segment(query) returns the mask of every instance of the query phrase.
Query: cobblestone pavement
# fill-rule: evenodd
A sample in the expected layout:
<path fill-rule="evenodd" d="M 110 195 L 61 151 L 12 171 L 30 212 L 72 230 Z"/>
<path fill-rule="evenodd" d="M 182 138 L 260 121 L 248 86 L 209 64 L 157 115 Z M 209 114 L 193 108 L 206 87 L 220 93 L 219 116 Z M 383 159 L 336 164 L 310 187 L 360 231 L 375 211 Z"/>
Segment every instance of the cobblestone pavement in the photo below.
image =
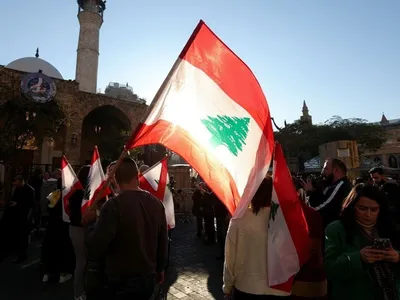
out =
<path fill-rule="evenodd" d="M 196 300 L 205 299 L 223 299 L 222 288 L 222 262 L 215 259 L 219 253 L 217 245 L 213 246 L 206 246 L 200 239 L 195 236 L 195 224 L 184 224 L 178 223 L 172 237 L 170 262 L 170 266 L 166 275 L 166 281 L 163 287 L 163 291 L 166 295 L 168 300 L 183 299 L 181 300 L 192 299 Z M 25 299 L 34 300 L 69 300 L 73 299 L 72 287 L 72 282 L 68 282 L 63 284 L 54 283 L 42 284 L 39 261 L 40 246 L 37 242 L 30 245 L 30 259 L 26 264 L 18 266 L 12 264 L 9 258 L 0 264 L 0 300 L 21 300 Z"/>
<path fill-rule="evenodd" d="M 173 232 L 171 248 L 171 258 L 170 267 L 168 271 L 166 282 L 167 300 L 186 299 L 223 299 L 222 286 L 222 270 L 223 262 L 215 259 L 219 255 L 218 245 L 212 246 L 204 245 L 202 241 L 195 235 L 196 231 L 194 223 L 190 224 L 177 224 L 176 232 Z"/>

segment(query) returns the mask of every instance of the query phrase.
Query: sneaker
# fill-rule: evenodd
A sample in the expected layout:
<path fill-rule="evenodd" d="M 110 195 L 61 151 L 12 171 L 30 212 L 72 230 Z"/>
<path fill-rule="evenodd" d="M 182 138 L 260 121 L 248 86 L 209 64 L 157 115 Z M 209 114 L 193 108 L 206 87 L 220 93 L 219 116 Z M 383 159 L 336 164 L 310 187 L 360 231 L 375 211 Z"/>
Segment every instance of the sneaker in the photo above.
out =
<path fill-rule="evenodd" d="M 83 294 L 82 295 L 75 299 L 76 300 L 86 300 L 86 296 L 87 295 Z"/>
<path fill-rule="evenodd" d="M 42 277 L 42 282 L 45 283 L 47 283 L 49 280 L 49 275 L 48 274 L 44 274 L 43 279 Z"/>
<path fill-rule="evenodd" d="M 70 280 L 72 278 L 72 274 L 62 274 L 64 275 L 60 275 L 59 279 L 59 283 L 61 283 L 61 284 L 66 282 Z"/>

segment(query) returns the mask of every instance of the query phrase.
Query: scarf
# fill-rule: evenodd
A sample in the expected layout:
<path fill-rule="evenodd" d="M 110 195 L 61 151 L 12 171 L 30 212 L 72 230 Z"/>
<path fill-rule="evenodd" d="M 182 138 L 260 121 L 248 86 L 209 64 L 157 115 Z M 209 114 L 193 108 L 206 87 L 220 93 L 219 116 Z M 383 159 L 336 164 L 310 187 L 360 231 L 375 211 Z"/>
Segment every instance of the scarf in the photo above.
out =
<path fill-rule="evenodd" d="M 391 263 L 382 261 L 378 262 L 375 262 L 370 270 L 370 274 L 380 290 L 380 296 L 376 299 L 383 300 L 400 300 L 397 290 L 396 284 L 395 275 L 391 267 Z M 379 238 L 379 235 L 375 227 L 372 229 L 371 236 L 360 226 L 359 230 L 362 236 L 367 240 L 372 243 L 375 238 Z"/>

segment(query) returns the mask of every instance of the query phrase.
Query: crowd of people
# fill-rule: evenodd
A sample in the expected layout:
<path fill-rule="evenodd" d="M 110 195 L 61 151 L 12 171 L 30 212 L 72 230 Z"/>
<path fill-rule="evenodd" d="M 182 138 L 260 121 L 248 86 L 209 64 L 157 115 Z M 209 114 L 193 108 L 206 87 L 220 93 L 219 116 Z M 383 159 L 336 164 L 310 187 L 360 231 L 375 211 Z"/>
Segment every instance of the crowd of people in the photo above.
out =
<path fill-rule="evenodd" d="M 346 166 L 341 160 L 334 158 L 326 160 L 322 173 L 324 184 L 315 186 L 313 181 L 294 178 L 293 183 L 297 189 L 307 223 L 312 244 L 311 257 L 295 276 L 291 294 L 267 286 L 268 278 L 267 266 L 268 224 L 272 191 L 272 179 L 269 175 L 265 178 L 243 218 L 231 220 L 227 234 L 226 243 L 223 282 L 223 287 L 226 297 L 236 300 L 255 299 L 279 299 L 287 297 L 293 299 L 323 299 L 344 300 L 348 299 L 379 300 L 399 300 L 400 284 L 400 266 L 399 262 L 400 236 L 399 228 L 400 214 L 400 191 L 397 183 L 385 177 L 382 168 L 374 168 L 369 171 L 371 180 L 362 183 L 360 179 L 353 186 L 347 177 Z"/>
<path fill-rule="evenodd" d="M 268 226 L 273 185 L 271 174 L 267 174 L 243 217 L 239 219 L 232 219 L 227 209 L 206 184 L 201 182 L 194 187 L 192 212 L 196 219 L 197 237 L 203 237 L 207 245 L 220 244 L 220 255 L 216 258 L 224 261 L 223 290 L 226 296 L 235 300 L 288 298 L 297 299 L 329 299 L 398 300 L 400 287 L 400 266 L 399 262 L 400 236 L 400 189 L 397 183 L 387 178 L 381 168 L 370 169 L 370 179 L 364 182 L 359 178 L 353 184 L 349 181 L 345 164 L 341 160 L 335 158 L 326 160 L 322 173 L 323 185 L 312 180 L 293 177 L 293 183 L 296 188 L 308 227 L 312 248 L 309 259 L 295 276 L 291 294 L 268 286 L 267 258 Z M 1 259 L 11 253 L 17 255 L 16 263 L 24 262 L 27 258 L 28 237 L 33 228 L 46 228 L 42 244 L 41 260 L 43 268 L 43 283 L 55 279 L 62 283 L 74 279 L 74 299 L 150 299 L 157 284 L 164 283 L 164 272 L 168 264 L 168 246 L 169 240 L 164 207 L 160 201 L 139 187 L 138 177 L 148 166 L 142 166 L 141 170 L 131 158 L 125 158 L 112 177 L 115 161 L 107 167 L 112 194 L 82 212 L 82 202 L 85 197 L 85 190 L 76 190 L 69 200 L 70 223 L 64 222 L 62 217 L 61 184 L 61 171 L 38 173 L 28 183 L 19 175 L 14 178 L 12 197 L 2 218 L 0 227 L 3 240 L 8 241 L 1 249 Z M 87 186 L 90 166 L 83 166 L 77 175 L 83 187 Z"/>
<path fill-rule="evenodd" d="M 6 208 L 0 225 L 3 244 L 1 248 L 1 259 L 16 253 L 17 257 L 16 263 L 21 263 L 27 260 L 28 237 L 37 227 L 45 229 L 41 250 L 41 264 L 43 268 L 42 281 L 58 280 L 61 284 L 73 278 L 74 296 L 77 300 L 93 299 L 150 299 L 156 284 L 164 282 L 164 271 L 168 263 L 168 232 L 164 207 L 160 201 L 147 192 L 140 189 L 138 185 L 139 169 L 133 159 L 125 158 L 115 174 L 111 176 L 115 161 L 107 167 L 107 175 L 111 178 L 110 186 L 112 194 L 102 199 L 82 213 L 82 202 L 85 197 L 85 190 L 77 189 L 69 198 L 69 223 L 63 222 L 61 194 L 62 189 L 61 170 L 56 170 L 53 174 L 36 172 L 28 183 L 20 174 L 14 178 L 12 196 Z M 87 187 L 90 166 L 86 165 L 80 169 L 77 176 L 83 187 Z M 146 166 L 142 166 L 141 171 L 144 172 Z"/>

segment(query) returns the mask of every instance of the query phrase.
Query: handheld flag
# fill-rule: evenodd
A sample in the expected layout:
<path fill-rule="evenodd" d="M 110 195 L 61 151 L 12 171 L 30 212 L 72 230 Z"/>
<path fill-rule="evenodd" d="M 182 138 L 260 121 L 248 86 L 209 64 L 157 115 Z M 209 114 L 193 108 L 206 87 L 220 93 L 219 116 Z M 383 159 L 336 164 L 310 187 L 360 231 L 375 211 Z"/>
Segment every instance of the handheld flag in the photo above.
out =
<path fill-rule="evenodd" d="M 309 258 L 311 249 L 311 239 L 309 238 L 308 227 L 302 208 L 300 200 L 298 196 L 285 160 L 281 145 L 276 143 L 273 163 L 273 187 L 268 235 L 268 272 L 269 286 L 283 291 L 290 292 L 292 287 L 294 277 L 299 271 L 301 267 Z"/>
<path fill-rule="evenodd" d="M 244 62 L 229 49 L 207 26 L 204 22 L 200 21 L 151 104 L 149 115 L 139 126 L 126 146 L 127 151 L 132 148 L 150 144 L 161 144 L 178 154 L 193 167 L 233 215 L 236 208 L 235 217 L 241 217 L 266 174 L 271 160 L 274 140 L 268 104 L 260 86 L 254 75 Z"/>
<path fill-rule="evenodd" d="M 61 174 L 62 186 L 62 215 L 64 222 L 70 222 L 69 215 L 70 217 L 69 200 L 70 196 L 77 190 L 81 189 L 84 190 L 76 175 L 72 167 L 67 160 L 65 156 L 62 156 L 61 164 L 62 176 Z"/>
<path fill-rule="evenodd" d="M 157 198 L 163 203 L 165 210 L 166 218 L 169 229 L 175 228 L 175 218 L 173 196 L 170 187 L 167 162 L 168 162 L 167 157 L 166 157 L 149 169 L 144 172 L 139 178 L 139 187 L 147 191 Z"/>
<path fill-rule="evenodd" d="M 82 212 L 88 207 L 92 205 L 95 199 L 105 197 L 111 193 L 111 191 L 108 187 L 104 189 L 103 187 L 106 183 L 106 179 L 101 163 L 99 152 L 97 146 L 95 146 L 92 157 L 91 164 L 89 172 L 88 181 L 87 187 L 85 187 L 85 196 L 82 202 Z M 98 196 L 99 193 L 104 193 L 100 196 Z"/>

